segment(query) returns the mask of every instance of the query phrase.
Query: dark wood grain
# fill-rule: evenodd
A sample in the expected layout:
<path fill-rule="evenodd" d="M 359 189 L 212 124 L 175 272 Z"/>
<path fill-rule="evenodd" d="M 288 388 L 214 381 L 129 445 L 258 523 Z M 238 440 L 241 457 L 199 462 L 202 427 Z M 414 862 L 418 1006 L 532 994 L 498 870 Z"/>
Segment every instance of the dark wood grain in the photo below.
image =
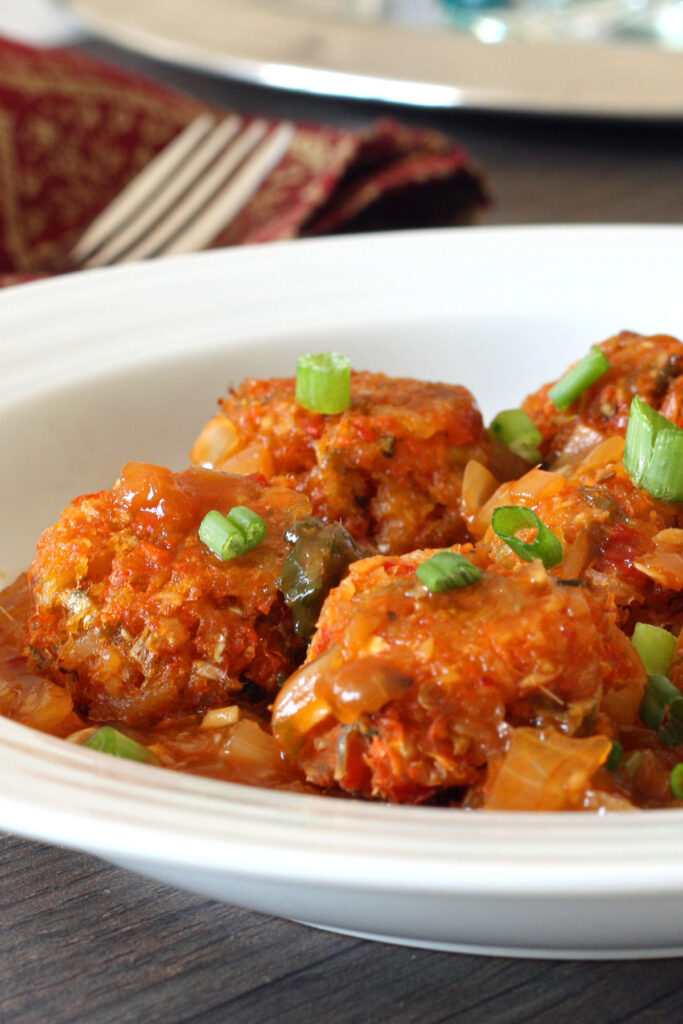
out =
<path fill-rule="evenodd" d="M 334 935 L 222 905 L 145 880 L 86 856 L 9 837 L 0 837 L 0 1024 L 319 1024 L 681 1024 L 683 1018 L 681 961 L 601 962 L 539 961 L 465 956 L 414 950 Z M 360 127 L 388 112 L 412 124 L 441 128 L 461 140 L 487 169 L 497 200 L 487 220 L 495 224 L 566 222 L 683 222 L 683 128 L 677 124 L 598 122 L 400 109 L 274 93 L 157 64 L 92 40 L 83 50 L 238 110 Z"/>
<path fill-rule="evenodd" d="M 582 1021 L 604 1024 L 676 1024 L 681 1018 L 681 961 L 659 960 L 630 963 L 520 960 L 453 955 L 361 941 L 258 915 L 180 892 L 69 851 L 4 836 L 0 842 L 0 936 L 0 1019 L 15 1024 L 117 1024 L 124 1022 L 298 1024 L 302 1022 L 458 1024 L 575 1024 Z"/>

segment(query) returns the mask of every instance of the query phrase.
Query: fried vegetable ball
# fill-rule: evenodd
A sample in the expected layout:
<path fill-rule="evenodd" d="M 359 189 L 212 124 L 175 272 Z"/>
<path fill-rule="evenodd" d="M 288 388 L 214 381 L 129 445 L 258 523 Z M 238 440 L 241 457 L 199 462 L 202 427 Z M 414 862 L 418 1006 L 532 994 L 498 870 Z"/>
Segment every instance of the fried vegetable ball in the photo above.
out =
<path fill-rule="evenodd" d="M 277 590 L 280 572 L 291 545 L 284 536 L 299 520 L 311 515 L 308 499 L 287 487 L 265 487 L 248 478 L 196 468 L 178 474 L 157 466 L 129 462 L 112 490 L 77 498 L 41 537 L 29 577 L 32 608 L 27 627 L 27 648 L 33 665 L 70 690 L 76 709 L 94 721 L 116 720 L 135 726 L 147 726 L 165 717 L 239 701 L 247 684 L 252 695 L 271 693 L 303 658 L 303 644 L 294 633 L 291 615 Z M 257 548 L 225 562 L 200 541 L 197 530 L 205 514 L 214 508 L 226 514 L 235 506 L 246 506 L 266 521 L 267 535 Z"/>
<path fill-rule="evenodd" d="M 484 792 L 489 764 L 501 764 L 516 729 L 533 726 L 549 739 L 559 732 L 593 744 L 593 770 L 606 759 L 611 745 L 605 736 L 590 736 L 604 716 L 605 701 L 620 720 L 634 723 L 645 682 L 645 671 L 630 642 L 617 626 L 611 600 L 584 587 L 563 586 L 536 561 L 507 576 L 494 568 L 472 585 L 433 593 L 417 577 L 416 568 L 434 553 L 426 550 L 396 558 L 377 556 L 353 563 L 345 580 L 327 596 L 305 665 L 286 683 L 273 704 L 272 731 L 283 752 L 302 769 L 310 783 L 394 802 L 418 803 L 447 793 L 461 801 L 464 791 Z M 469 559 L 477 565 L 478 552 L 469 550 Z"/>
<path fill-rule="evenodd" d="M 551 467 L 579 459 L 603 439 L 616 434 L 625 436 L 631 402 L 636 395 L 671 419 L 671 409 L 679 409 L 680 378 L 683 373 L 683 342 L 667 335 L 644 336 L 633 332 L 624 331 L 598 345 L 609 361 L 610 366 L 606 373 L 587 389 L 564 411 L 558 410 L 548 394 L 554 382 L 545 385 L 526 399 L 522 406 L 544 437 L 540 447 L 545 463 Z"/>
<path fill-rule="evenodd" d="M 520 565 L 520 558 L 495 533 L 491 524 L 494 508 L 502 506 L 520 506 L 532 509 L 561 542 L 564 550 L 564 560 L 550 571 L 555 577 L 584 581 L 611 594 L 619 611 L 620 624 L 630 633 L 636 620 L 643 619 L 659 625 L 679 625 L 683 606 L 683 530 L 678 528 L 680 514 L 678 505 L 657 500 L 632 482 L 622 462 L 624 439 L 620 436 L 614 436 L 604 441 L 581 461 L 556 472 L 534 469 L 516 481 L 500 485 L 471 521 L 472 534 L 477 538 L 481 557 L 511 571 Z M 521 541 L 534 540 L 534 529 L 519 532 Z"/>
<path fill-rule="evenodd" d="M 315 515 L 327 522 L 341 522 L 359 543 L 370 543 L 384 553 L 401 553 L 423 546 L 444 545 L 469 538 L 461 507 L 463 471 L 469 459 L 475 459 L 487 466 L 498 480 L 507 480 L 522 473 L 529 465 L 488 434 L 471 393 L 459 386 L 397 378 L 357 371 L 352 376 L 350 409 L 336 415 L 324 415 L 304 408 L 295 401 L 295 379 L 247 380 L 221 401 L 221 413 L 208 422 L 192 449 L 192 462 L 232 472 L 262 475 L 267 481 L 295 487 L 309 496 Z"/>

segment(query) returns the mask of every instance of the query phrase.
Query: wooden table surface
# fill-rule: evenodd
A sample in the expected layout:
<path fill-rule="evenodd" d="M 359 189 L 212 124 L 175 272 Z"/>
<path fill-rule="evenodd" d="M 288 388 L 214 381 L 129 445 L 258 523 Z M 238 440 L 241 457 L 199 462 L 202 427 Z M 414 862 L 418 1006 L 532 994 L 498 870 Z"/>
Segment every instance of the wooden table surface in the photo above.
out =
<path fill-rule="evenodd" d="M 139 1024 L 197 1022 L 208 1024 L 435 1024 L 680 1024 L 683 1020 L 683 968 L 680 960 L 614 962 L 540 961 L 446 954 L 367 942 L 320 931 L 199 898 L 138 877 L 87 856 L 10 837 L 0 837 L 0 1024 Z M 82 49 L 239 110 L 359 127 L 388 112 L 408 123 L 439 128 L 460 139 L 488 170 L 497 200 L 487 220 L 493 224 L 580 222 L 683 222 L 683 125 L 660 123 L 623 123 L 416 110 L 276 93 L 165 66 L 88 39 Z"/>

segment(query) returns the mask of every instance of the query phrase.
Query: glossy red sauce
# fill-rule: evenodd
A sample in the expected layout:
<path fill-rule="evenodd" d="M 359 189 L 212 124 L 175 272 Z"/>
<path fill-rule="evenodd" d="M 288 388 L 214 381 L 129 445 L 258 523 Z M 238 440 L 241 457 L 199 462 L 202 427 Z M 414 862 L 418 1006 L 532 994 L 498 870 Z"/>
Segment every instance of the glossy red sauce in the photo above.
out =
<path fill-rule="evenodd" d="M 666 336 L 620 335 L 604 344 L 613 366 L 566 414 L 549 407 L 546 387 L 526 402 L 544 434 L 549 469 L 531 469 L 490 437 L 471 395 L 464 388 L 356 373 L 351 409 L 329 418 L 297 406 L 293 380 L 248 381 L 227 397 L 193 449 L 195 460 L 222 467 L 179 472 L 130 462 L 112 490 L 78 497 L 41 539 L 30 572 L 0 594 L 0 714 L 59 737 L 82 743 L 103 723 L 142 743 L 164 767 L 250 784 L 410 803 L 434 802 L 473 809 L 608 810 L 679 806 L 671 791 L 670 770 L 683 759 L 683 745 L 668 748 L 638 719 L 646 673 L 628 637 L 635 622 L 645 620 L 678 632 L 683 620 L 683 523 L 678 505 L 656 501 L 631 483 L 621 461 L 624 412 L 636 390 L 667 409 L 679 393 L 683 345 Z M 311 513 L 346 526 L 365 549 L 387 552 L 357 561 L 327 597 L 308 651 L 280 589 L 283 564 L 292 548 L 292 528 Z M 491 529 L 492 510 L 507 503 L 533 508 L 562 544 L 564 561 L 546 573 L 540 562 L 524 563 Z M 227 510 L 245 504 L 267 522 L 266 539 L 257 547 L 226 563 L 199 541 L 198 526 L 209 509 Z M 433 551 L 455 543 L 484 573 L 480 582 L 434 594 L 417 578 L 416 569 Z M 607 770 L 614 740 L 624 747 L 623 764 Z M 681 687 L 680 639 L 670 676 Z M 467 468 L 474 484 L 466 502 L 463 492 Z"/>

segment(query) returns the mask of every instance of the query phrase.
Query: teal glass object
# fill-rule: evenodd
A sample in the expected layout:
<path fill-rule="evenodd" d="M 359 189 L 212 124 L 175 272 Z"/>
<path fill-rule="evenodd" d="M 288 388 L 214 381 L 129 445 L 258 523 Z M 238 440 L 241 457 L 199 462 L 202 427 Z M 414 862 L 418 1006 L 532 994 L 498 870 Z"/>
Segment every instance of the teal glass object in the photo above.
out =
<path fill-rule="evenodd" d="M 490 9 L 503 9 L 512 6 L 511 0 L 442 0 L 442 5 L 445 10 L 457 18 L 460 14 Z"/>

